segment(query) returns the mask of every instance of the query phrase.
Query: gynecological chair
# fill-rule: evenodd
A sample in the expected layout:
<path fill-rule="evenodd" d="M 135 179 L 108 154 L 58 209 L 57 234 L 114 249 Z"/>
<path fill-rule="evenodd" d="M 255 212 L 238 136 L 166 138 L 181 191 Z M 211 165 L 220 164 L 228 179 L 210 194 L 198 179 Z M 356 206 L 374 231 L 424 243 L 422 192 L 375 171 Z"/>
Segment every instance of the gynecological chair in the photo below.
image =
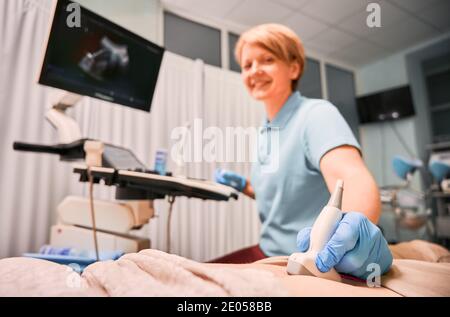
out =
<path fill-rule="evenodd" d="M 449 163 L 442 161 L 430 161 L 429 165 L 429 169 L 434 178 L 441 190 L 445 193 L 450 193 L 450 163 Z"/>
<path fill-rule="evenodd" d="M 436 208 L 435 214 L 433 218 L 434 225 L 436 229 L 435 236 L 435 241 L 448 247 L 450 244 L 450 161 L 448 153 L 445 153 L 438 156 L 436 154 L 432 156 L 428 164 L 429 170 L 433 177 L 435 182 L 432 186 L 431 195 Z"/>
<path fill-rule="evenodd" d="M 423 161 L 415 159 L 409 159 L 399 156 L 395 156 L 392 161 L 393 172 L 403 181 L 400 185 L 387 186 L 380 188 L 381 198 L 382 204 L 394 212 L 395 216 L 395 231 L 398 238 L 400 235 L 400 228 L 412 230 L 419 230 L 425 226 L 428 235 L 432 235 L 433 227 L 430 221 L 432 213 L 428 203 L 428 196 L 426 192 L 419 191 L 412 188 L 411 182 L 415 173 L 423 168 Z"/>

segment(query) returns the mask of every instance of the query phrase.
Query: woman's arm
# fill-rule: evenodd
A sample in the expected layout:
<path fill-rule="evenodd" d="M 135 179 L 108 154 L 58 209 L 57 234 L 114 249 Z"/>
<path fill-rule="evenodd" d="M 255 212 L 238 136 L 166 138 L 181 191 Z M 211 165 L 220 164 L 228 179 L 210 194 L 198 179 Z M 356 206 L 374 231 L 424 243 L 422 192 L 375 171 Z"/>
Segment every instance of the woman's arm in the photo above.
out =
<path fill-rule="evenodd" d="M 379 219 L 381 211 L 381 202 L 377 186 L 372 176 L 365 165 L 357 149 L 351 146 L 341 146 L 330 151 L 321 158 L 320 167 L 330 192 L 338 179 L 344 179 L 344 190 L 342 210 L 345 212 L 335 231 L 325 246 L 318 254 L 315 263 L 320 272 L 327 272 L 334 267 L 339 273 L 344 273 L 364 279 L 369 279 L 374 269 L 369 265 L 374 265 L 380 275 L 386 273 L 392 265 L 393 259 L 386 240 L 383 236 L 381 231 L 376 225 Z M 306 227 L 299 232 L 297 239 L 297 246 L 300 252 L 305 252 L 309 246 L 311 227 Z"/>
<path fill-rule="evenodd" d="M 349 146 L 341 146 L 330 151 L 323 156 L 320 162 L 320 168 L 330 192 L 332 192 L 338 179 L 344 180 L 344 190 L 342 211 L 355 211 L 362 212 L 372 223 L 377 224 L 381 213 L 381 205 L 380 196 L 377 185 L 373 177 L 367 168 L 359 152 L 355 147 Z"/>
<path fill-rule="evenodd" d="M 255 199 L 255 195 L 254 192 L 253 187 L 252 187 L 249 179 L 246 180 L 246 185 L 243 191 L 242 192 L 249 197 L 253 199 Z"/>

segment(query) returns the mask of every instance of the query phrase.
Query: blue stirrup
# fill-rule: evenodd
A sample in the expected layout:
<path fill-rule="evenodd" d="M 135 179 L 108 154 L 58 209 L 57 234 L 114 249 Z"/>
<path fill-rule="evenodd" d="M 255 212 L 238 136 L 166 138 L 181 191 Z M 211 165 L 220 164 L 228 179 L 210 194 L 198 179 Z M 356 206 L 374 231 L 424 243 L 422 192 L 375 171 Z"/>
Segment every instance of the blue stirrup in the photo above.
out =
<path fill-rule="evenodd" d="M 429 169 L 431 173 L 435 179 L 438 183 L 442 182 L 446 177 L 450 175 L 450 165 L 441 161 L 430 161 L 429 165 Z"/>
<path fill-rule="evenodd" d="M 423 164 L 421 160 L 412 160 L 399 156 L 395 156 L 392 161 L 394 171 L 398 177 L 402 178 L 402 179 L 406 180 L 408 174 L 413 174 L 417 168 L 419 168 L 423 166 Z"/>

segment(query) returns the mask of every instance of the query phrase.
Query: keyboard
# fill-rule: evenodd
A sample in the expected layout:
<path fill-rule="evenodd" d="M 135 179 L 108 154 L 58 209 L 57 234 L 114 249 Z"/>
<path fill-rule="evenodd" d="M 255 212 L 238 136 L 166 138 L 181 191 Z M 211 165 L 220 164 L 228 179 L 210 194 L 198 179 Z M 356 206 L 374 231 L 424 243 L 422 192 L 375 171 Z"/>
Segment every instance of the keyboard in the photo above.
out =
<path fill-rule="evenodd" d="M 92 167 L 91 172 L 96 184 L 102 181 L 109 186 L 117 186 L 138 189 L 165 196 L 183 196 L 191 198 L 198 198 L 208 200 L 228 201 L 231 198 L 237 199 L 239 194 L 234 188 L 206 180 L 173 176 L 169 173 L 165 175 L 160 175 L 154 171 L 146 170 L 117 170 L 112 168 L 98 167 Z M 74 166 L 74 173 L 80 174 L 80 181 L 84 182 L 88 181 L 87 166 Z"/>

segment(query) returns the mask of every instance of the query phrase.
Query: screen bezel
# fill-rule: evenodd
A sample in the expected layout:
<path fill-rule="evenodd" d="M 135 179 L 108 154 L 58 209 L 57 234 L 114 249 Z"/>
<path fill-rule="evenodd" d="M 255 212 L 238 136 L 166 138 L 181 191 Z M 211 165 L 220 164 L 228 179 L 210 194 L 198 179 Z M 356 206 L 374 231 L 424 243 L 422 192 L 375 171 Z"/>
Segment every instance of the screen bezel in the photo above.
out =
<path fill-rule="evenodd" d="M 155 91 L 161 69 L 165 48 L 158 45 L 138 35 L 82 6 L 77 2 L 66 0 L 53 0 L 53 5 L 52 12 L 49 23 L 51 25 L 48 30 L 47 41 L 45 41 L 43 49 L 43 56 L 40 71 L 38 76 L 37 83 L 42 85 L 60 89 L 79 95 L 86 96 L 113 103 L 118 104 L 140 110 L 150 112 Z M 149 82 L 149 87 L 152 91 L 146 103 L 138 106 L 121 101 L 115 100 L 114 97 L 106 96 L 94 89 L 78 89 L 63 81 L 58 81 L 50 80 L 44 76 L 44 69 L 48 66 L 50 55 L 50 49 L 49 45 L 55 33 L 57 26 L 56 20 L 57 21 L 64 7 L 72 3 L 76 3 L 80 6 L 82 13 L 96 19 L 102 23 L 122 33 L 133 40 L 141 42 L 145 45 L 150 47 L 158 51 L 157 56 L 158 72 L 157 70 L 155 84 L 153 88 L 152 88 Z"/>

